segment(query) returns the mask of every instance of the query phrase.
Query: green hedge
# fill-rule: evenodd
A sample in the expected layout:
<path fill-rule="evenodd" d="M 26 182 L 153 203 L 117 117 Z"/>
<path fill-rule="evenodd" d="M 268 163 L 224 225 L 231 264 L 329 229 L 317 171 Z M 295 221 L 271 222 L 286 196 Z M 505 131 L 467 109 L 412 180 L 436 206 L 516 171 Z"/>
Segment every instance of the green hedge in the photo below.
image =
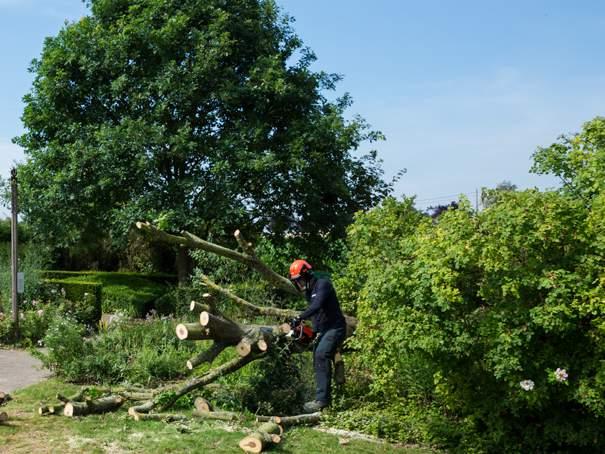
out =
<path fill-rule="evenodd" d="M 176 281 L 176 276 L 168 274 L 159 273 L 145 274 L 129 272 L 68 271 L 51 270 L 43 272 L 47 278 L 72 283 L 96 283 L 102 287 L 101 309 L 106 313 L 120 311 L 130 316 L 139 317 L 145 316 L 148 311 L 156 308 L 156 303 L 164 295 L 171 290 L 172 286 Z M 171 312 L 174 308 L 161 307 L 162 312 Z"/>
<path fill-rule="evenodd" d="M 54 294 L 58 294 L 65 298 L 65 309 L 73 315 L 80 322 L 90 326 L 96 326 L 101 317 L 102 309 L 102 291 L 103 285 L 97 282 L 87 281 L 73 281 L 66 279 L 45 279 L 44 283 L 46 290 Z"/>

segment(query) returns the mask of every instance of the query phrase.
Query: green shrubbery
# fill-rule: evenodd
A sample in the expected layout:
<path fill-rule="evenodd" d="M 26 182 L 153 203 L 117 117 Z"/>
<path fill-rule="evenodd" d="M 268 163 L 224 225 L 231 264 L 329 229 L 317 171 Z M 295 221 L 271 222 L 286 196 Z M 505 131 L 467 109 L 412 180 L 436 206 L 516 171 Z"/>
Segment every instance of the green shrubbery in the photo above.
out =
<path fill-rule="evenodd" d="M 406 411 L 424 401 L 433 409 L 436 402 L 450 418 L 449 427 L 437 419 L 426 421 L 425 429 L 428 439 L 459 447 L 483 450 L 507 449 L 511 451 L 605 446 L 602 399 L 605 395 L 605 370 L 602 365 L 605 307 L 603 296 L 603 259 L 594 230 L 589 226 L 592 214 L 581 202 L 558 194 L 530 191 L 504 194 L 495 206 L 477 215 L 466 205 L 443 214 L 437 224 L 415 213 L 410 202 L 386 201 L 382 207 L 360 216 L 350 231 L 352 248 L 349 272 L 338 284 L 350 307 L 357 307 L 360 324 L 356 337 L 351 342 L 374 375 L 372 389 L 375 395 Z"/>
<path fill-rule="evenodd" d="M 152 318 L 146 321 L 132 322 L 115 320 L 107 329 L 92 337 L 85 337 L 86 331 L 85 326 L 70 318 L 55 318 L 43 340 L 48 349 L 48 354 L 42 357 L 44 364 L 61 377 L 68 381 L 80 383 L 106 383 L 110 384 L 125 382 L 153 385 L 161 381 L 174 379 L 183 376 L 186 370 L 185 363 L 192 355 L 192 345 L 179 341 L 174 332 L 175 323 L 170 319 L 162 319 Z"/>
<path fill-rule="evenodd" d="M 120 312 L 135 317 L 144 317 L 151 309 L 157 309 L 155 302 L 169 292 L 175 280 L 173 275 L 158 273 L 147 274 L 124 272 L 93 272 L 47 271 L 43 273 L 51 284 L 61 283 L 66 292 L 78 299 L 77 293 L 81 294 L 94 292 L 99 294 L 103 313 Z M 169 313 L 174 311 L 175 307 L 165 307 L 169 301 L 164 301 L 160 305 L 163 312 Z M 93 289 L 86 290 L 86 286 L 93 286 Z"/>

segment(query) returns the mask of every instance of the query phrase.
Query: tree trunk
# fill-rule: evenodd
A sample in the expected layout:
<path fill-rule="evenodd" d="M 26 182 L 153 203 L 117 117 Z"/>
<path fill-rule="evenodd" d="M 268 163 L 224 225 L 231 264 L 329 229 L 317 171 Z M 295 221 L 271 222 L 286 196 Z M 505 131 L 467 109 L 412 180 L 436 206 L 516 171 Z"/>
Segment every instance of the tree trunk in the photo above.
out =
<path fill-rule="evenodd" d="M 178 247 L 176 257 L 176 266 L 177 270 L 178 282 L 179 286 L 187 285 L 191 273 L 193 268 L 191 259 L 188 253 L 188 248 L 182 247 Z"/>
<path fill-rule="evenodd" d="M 256 420 L 260 422 L 273 422 L 280 425 L 284 427 L 296 425 L 303 425 L 307 424 L 311 425 L 316 424 L 321 421 L 321 412 L 317 412 L 309 414 L 304 414 L 292 416 L 257 416 Z"/>
<path fill-rule="evenodd" d="M 80 416 L 84 416 L 90 414 L 99 414 L 115 410 L 123 404 L 124 398 L 118 395 L 113 395 L 111 396 L 105 397 L 94 400 L 87 399 L 85 402 L 69 402 L 65 404 L 64 415 L 69 417 Z"/>

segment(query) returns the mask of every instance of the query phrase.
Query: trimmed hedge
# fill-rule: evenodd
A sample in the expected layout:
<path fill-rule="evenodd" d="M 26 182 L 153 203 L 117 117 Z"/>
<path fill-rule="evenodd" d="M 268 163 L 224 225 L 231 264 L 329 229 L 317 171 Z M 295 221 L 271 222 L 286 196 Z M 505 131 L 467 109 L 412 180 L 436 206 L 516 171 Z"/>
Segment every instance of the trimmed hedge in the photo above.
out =
<path fill-rule="evenodd" d="M 171 290 L 171 286 L 176 282 L 176 276 L 162 273 L 155 273 L 145 274 L 130 272 L 68 271 L 46 270 L 43 275 L 50 280 L 60 280 L 67 283 L 94 283 L 102 287 L 101 308 L 104 313 L 119 311 L 133 317 L 143 317 L 150 309 L 156 309 L 156 303 L 164 295 Z M 162 308 L 162 312 L 169 312 L 175 308 Z"/>

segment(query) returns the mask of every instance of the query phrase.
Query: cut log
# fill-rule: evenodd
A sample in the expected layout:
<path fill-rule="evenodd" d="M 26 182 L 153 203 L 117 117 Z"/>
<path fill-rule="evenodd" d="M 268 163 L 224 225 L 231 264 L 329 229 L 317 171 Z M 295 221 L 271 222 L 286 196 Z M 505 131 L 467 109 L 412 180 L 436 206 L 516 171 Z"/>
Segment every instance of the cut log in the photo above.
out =
<path fill-rule="evenodd" d="M 297 425 L 313 425 L 319 423 L 322 415 L 321 412 L 314 412 L 316 413 L 305 414 L 290 416 L 256 416 L 257 421 L 264 421 L 273 422 L 282 426 L 285 427 Z"/>
<path fill-rule="evenodd" d="M 212 411 L 212 407 L 209 402 L 205 399 L 201 397 L 197 397 L 194 402 L 194 406 L 197 412 L 210 412 Z"/>
<path fill-rule="evenodd" d="M 251 353 L 266 352 L 268 349 L 274 337 L 274 333 L 280 330 L 273 327 L 249 326 L 244 336 L 236 346 L 236 350 L 240 356 L 245 357 Z"/>
<path fill-rule="evenodd" d="M 212 334 L 213 339 L 222 341 L 232 345 L 237 344 L 244 334 L 242 328 L 236 323 L 228 319 L 214 315 L 207 311 L 202 311 L 199 318 L 201 328 L 202 327 L 209 330 Z"/>
<path fill-rule="evenodd" d="M 68 417 L 83 416 L 90 414 L 99 414 L 115 410 L 123 404 L 124 398 L 118 395 L 114 395 L 92 400 L 86 400 L 86 402 L 66 402 L 63 414 Z"/>
<path fill-rule="evenodd" d="M 135 391 L 131 392 L 127 391 L 121 391 L 116 393 L 118 394 L 126 400 L 135 401 L 146 401 L 153 398 L 154 394 L 151 392 L 145 392 Z"/>
<path fill-rule="evenodd" d="M 2 423 L 8 421 L 8 414 L 5 412 L 0 412 L 0 423 Z"/>
<path fill-rule="evenodd" d="M 210 311 L 210 306 L 196 302 L 197 301 L 191 301 L 190 306 L 190 312 L 193 312 L 194 314 L 198 314 L 201 312 L 206 311 Z"/>
<path fill-rule="evenodd" d="M 275 423 L 279 425 L 281 424 L 281 418 L 283 417 L 277 416 L 270 416 L 256 415 L 255 419 L 256 419 L 257 422 L 271 422 Z"/>
<path fill-rule="evenodd" d="M 274 422 L 267 422 L 260 425 L 256 431 L 242 439 L 239 444 L 240 448 L 246 452 L 255 453 L 259 453 L 272 444 L 278 444 L 281 440 L 280 433 L 283 433 L 283 428 Z"/>
<path fill-rule="evenodd" d="M 191 359 L 187 361 L 187 367 L 190 371 L 201 364 L 206 362 L 210 363 L 229 345 L 222 342 L 214 342 L 210 348 L 202 352 L 196 356 Z"/>
<path fill-rule="evenodd" d="M 189 418 L 183 415 L 173 414 L 165 414 L 161 413 L 149 414 L 134 412 L 130 414 L 135 421 L 161 421 L 166 422 L 183 421 L 187 421 Z"/>
<path fill-rule="evenodd" d="M 11 400 L 12 400 L 12 398 L 9 394 L 4 392 L 0 392 L 0 406 L 5 404 Z"/>
<path fill-rule="evenodd" d="M 235 421 L 241 419 L 241 415 L 237 413 L 233 412 L 223 411 L 202 411 L 194 410 L 191 415 L 201 419 L 217 420 L 228 421 Z"/>
<path fill-rule="evenodd" d="M 175 329 L 177 337 L 181 340 L 204 340 L 211 339 L 210 330 L 204 327 L 197 323 L 186 323 L 182 324 L 178 324 Z"/>

